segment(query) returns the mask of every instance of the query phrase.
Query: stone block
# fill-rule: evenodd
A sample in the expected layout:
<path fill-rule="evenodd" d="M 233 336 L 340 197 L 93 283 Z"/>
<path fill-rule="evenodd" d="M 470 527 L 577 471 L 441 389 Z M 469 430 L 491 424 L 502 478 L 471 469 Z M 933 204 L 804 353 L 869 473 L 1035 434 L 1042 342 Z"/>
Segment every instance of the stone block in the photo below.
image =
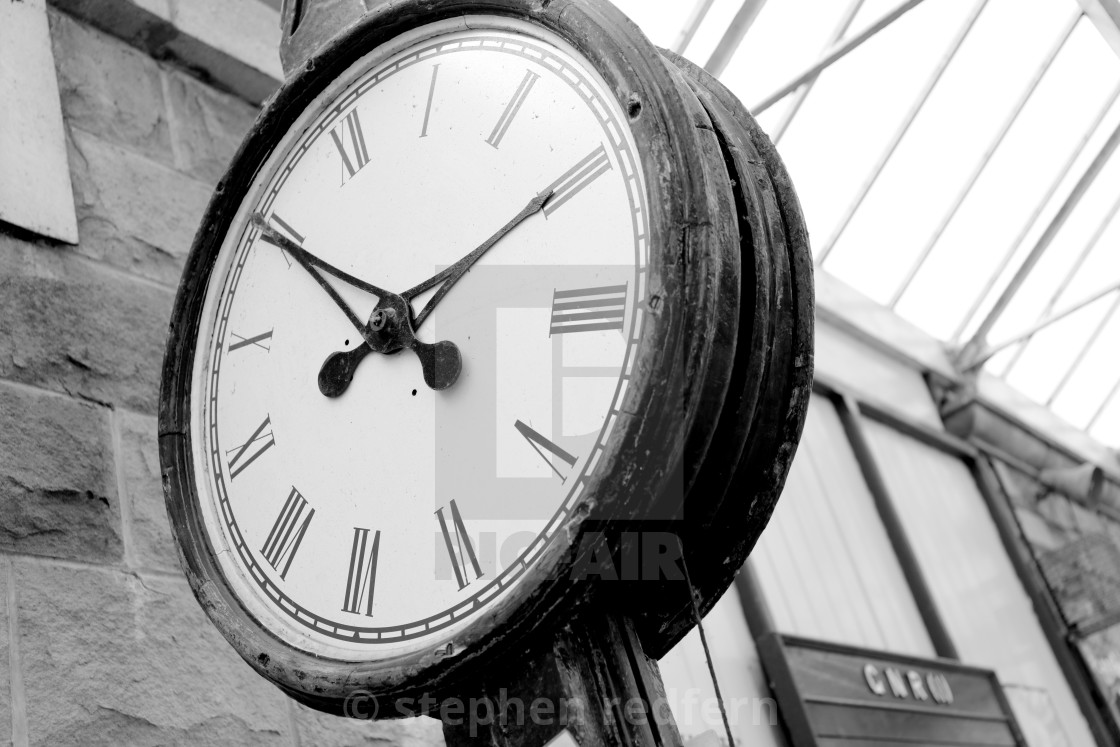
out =
<path fill-rule="evenodd" d="M 258 112 L 257 108 L 236 97 L 213 89 L 182 73 L 167 71 L 168 104 L 174 119 L 173 134 L 180 167 L 185 172 L 210 184 L 215 184 L 225 172 L 242 139 L 249 130 Z"/>
<path fill-rule="evenodd" d="M 177 286 L 184 262 L 211 192 L 208 186 L 177 171 L 78 129 L 71 128 L 70 155 L 76 209 L 79 223 L 80 253 L 170 286 Z"/>
<path fill-rule="evenodd" d="M 398 747 L 441 747 L 445 744 L 441 722 L 436 719 L 424 717 L 378 721 L 368 721 L 328 715 L 293 702 L 294 718 L 300 744 L 327 747 L 389 746 Z"/>
<path fill-rule="evenodd" d="M 17 559 L 15 563 L 21 653 L 29 729 L 29 744 L 57 747 L 111 745 L 292 745 L 291 725 L 286 696 L 261 678 L 233 652 L 206 618 L 184 580 L 136 575 L 112 569 L 58 567 L 51 563 Z"/>
<path fill-rule="evenodd" d="M 135 560 L 143 568 L 180 572 L 178 556 L 170 530 L 162 487 L 157 438 L 157 423 L 154 417 L 122 412 L 120 416 L 121 442 L 121 460 L 124 500 L 128 501 L 129 535 Z"/>
<path fill-rule="evenodd" d="M 50 14 L 50 26 L 63 113 L 70 125 L 94 134 L 105 140 L 171 166 L 174 161 L 161 77 L 161 68 L 152 58 L 116 39 L 73 20 L 67 15 L 52 10 Z"/>
<path fill-rule="evenodd" d="M 0 383 L 0 548 L 18 552 L 102 562 L 114 562 L 122 556 L 121 527 L 108 410 L 55 394 Z"/>
<path fill-rule="evenodd" d="M 163 351 L 174 293 L 71 255 L 71 251 L 31 245 L 0 232 L 0 354 L 0 377 L 150 414 L 156 414 Z"/>

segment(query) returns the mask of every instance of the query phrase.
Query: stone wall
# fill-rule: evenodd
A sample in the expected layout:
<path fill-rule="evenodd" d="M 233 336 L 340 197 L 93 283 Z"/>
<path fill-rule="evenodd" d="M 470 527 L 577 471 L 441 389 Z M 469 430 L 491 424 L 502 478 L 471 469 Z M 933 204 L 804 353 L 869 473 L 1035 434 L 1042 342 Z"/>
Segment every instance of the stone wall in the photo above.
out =
<path fill-rule="evenodd" d="M 443 742 L 438 722 L 430 719 L 366 724 L 325 716 L 294 704 L 245 665 L 205 618 L 182 576 L 168 528 L 159 476 L 155 417 L 164 340 L 179 273 L 210 191 L 257 113 L 254 107 L 54 9 L 50 21 L 81 241 L 76 247 L 53 243 L 0 223 L 0 741 L 19 745 L 218 744 L 321 745 L 364 744 L 435 745 Z"/>

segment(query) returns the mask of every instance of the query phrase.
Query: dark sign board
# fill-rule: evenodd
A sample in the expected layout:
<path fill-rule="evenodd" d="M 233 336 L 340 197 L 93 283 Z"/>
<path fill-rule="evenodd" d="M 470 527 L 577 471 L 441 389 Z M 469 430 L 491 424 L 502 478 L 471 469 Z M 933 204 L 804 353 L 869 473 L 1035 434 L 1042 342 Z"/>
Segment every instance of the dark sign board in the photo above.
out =
<path fill-rule="evenodd" d="M 887 747 L 907 745 L 1026 745 L 994 672 L 942 659 L 923 659 L 770 633 L 758 640 L 760 657 L 778 703 L 779 713 L 794 745 L 829 747 Z"/>

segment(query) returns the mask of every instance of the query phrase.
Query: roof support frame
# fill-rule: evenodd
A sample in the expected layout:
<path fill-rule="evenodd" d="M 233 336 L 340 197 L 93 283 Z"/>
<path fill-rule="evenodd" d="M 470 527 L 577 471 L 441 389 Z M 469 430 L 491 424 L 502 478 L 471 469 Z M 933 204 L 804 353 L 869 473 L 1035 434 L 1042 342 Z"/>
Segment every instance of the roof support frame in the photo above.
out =
<path fill-rule="evenodd" d="M 1120 293 L 1117 293 L 1112 303 L 1095 328 L 1085 345 L 1082 346 L 1078 354 L 1065 371 L 1061 379 L 1045 403 L 1047 407 L 1052 407 L 1053 403 L 1069 382 L 1089 352 L 1093 347 L 1120 307 Z"/>
<path fill-rule="evenodd" d="M 1017 250 L 1067 177 L 1109 112 L 1120 97 L 1120 83 L 1118 83 L 1076 145 L 1052 182 L 1048 190 L 1038 202 L 1014 239 L 1008 246 L 996 267 L 991 272 L 987 281 L 959 323 L 950 340 L 953 345 L 958 343 L 985 300 L 1013 258 Z"/>
<path fill-rule="evenodd" d="M 1120 209 L 1120 197 L 1118 197 L 1103 218 L 1041 311 L 1038 316 L 1039 321 L 1046 318 L 1054 309 L 1090 255 L 1099 243 L 1103 234 L 1111 224 Z M 1027 337 L 1015 352 L 1001 375 L 1005 378 L 1021 357 L 1031 338 Z"/>
<path fill-rule="evenodd" d="M 792 100 L 771 132 L 771 139 L 777 145 L 794 119 L 819 77 L 819 72 L 807 80 L 795 93 Z M 822 55 L 843 39 L 859 11 L 866 0 L 852 0 L 844 13 L 821 53 Z"/>
<path fill-rule="evenodd" d="M 1112 155 L 1120 144 L 1120 123 L 1118 123 L 1069 194 L 1001 294 L 980 324 L 970 340 L 958 353 L 957 360 L 967 370 L 974 368 L 973 361 L 979 358 L 986 347 L 987 337 L 1008 307 L 1016 294 L 1031 274 L 1044 253 L 1049 249 L 1053 241 Z"/>
<path fill-rule="evenodd" d="M 696 0 L 694 7 L 678 35 L 671 48 L 673 52 L 679 55 L 683 55 L 714 3 L 714 0 Z"/>
<path fill-rule="evenodd" d="M 767 0 L 744 0 L 704 67 L 706 71 L 717 78 L 721 75 L 739 47 L 743 39 L 761 11 Z"/>
<path fill-rule="evenodd" d="M 976 21 L 987 4 L 989 0 L 978 0 L 969 15 L 959 29 L 935 68 L 927 79 L 911 107 L 876 162 L 830 236 L 816 256 L 816 264 L 821 265 L 831 252 L 881 174 L 913 123 L 924 107 L 938 83 L 972 29 Z"/>
<path fill-rule="evenodd" d="M 1071 17 L 1024 90 L 976 165 L 951 205 L 907 271 L 905 276 L 892 295 L 888 303 L 888 308 L 895 309 L 932 253 L 938 242 L 975 186 L 993 157 L 1033 96 L 1039 85 L 1068 41 L 1083 16 L 1080 10 Z"/>
<path fill-rule="evenodd" d="M 753 116 L 757 117 L 775 103 L 794 91 L 815 76 L 856 49 L 911 10 L 921 4 L 925 0 L 906 0 L 882 16 L 861 32 L 835 45 L 817 61 L 769 96 L 750 109 Z"/>
<path fill-rule="evenodd" d="M 998 353 L 1016 344 L 1028 339 L 1057 322 L 1077 312 L 1110 294 L 1120 290 L 1120 279 L 1061 310 L 1037 322 L 1027 329 L 995 345 L 987 346 L 972 359 L 962 363 L 963 370 L 972 370 L 981 366 Z"/>

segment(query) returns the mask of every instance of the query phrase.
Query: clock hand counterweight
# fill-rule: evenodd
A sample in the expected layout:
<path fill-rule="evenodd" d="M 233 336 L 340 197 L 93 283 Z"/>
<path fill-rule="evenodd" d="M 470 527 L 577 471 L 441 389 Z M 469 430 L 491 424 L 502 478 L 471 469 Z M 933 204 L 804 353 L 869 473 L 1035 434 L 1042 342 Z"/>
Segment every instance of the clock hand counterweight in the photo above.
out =
<path fill-rule="evenodd" d="M 398 298 L 403 299 L 406 312 L 411 314 L 410 302 L 417 296 L 443 283 L 414 320 L 409 318 L 410 331 L 419 327 L 454 285 L 486 252 L 515 227 L 542 209 L 552 195 L 554 190 L 548 189 L 534 196 L 517 215 L 484 242 L 454 264 L 421 283 L 401 293 Z M 320 389 L 325 396 L 338 397 L 347 389 L 360 361 L 375 349 L 366 337 L 366 344 L 344 351 L 339 351 L 328 356 L 320 371 L 319 382 Z M 431 351 L 433 371 L 454 367 L 456 378 L 462 362 L 457 347 L 454 352 L 454 363 L 449 348 Z M 444 386 L 431 386 L 436 389 L 441 389 L 454 383 L 453 379 Z M 370 322 L 371 328 L 379 310 L 375 310 Z M 425 367 L 426 381 L 429 368 Z"/>
<path fill-rule="evenodd" d="M 261 238 L 290 254 L 316 281 L 343 312 L 362 336 L 364 343 L 356 349 L 364 351 L 353 359 L 346 355 L 352 351 L 332 354 L 319 373 L 319 388 L 326 396 L 337 396 L 346 390 L 358 362 L 369 352 L 391 354 L 405 348 L 411 348 L 420 359 L 425 381 L 432 389 L 445 389 L 456 381 L 461 370 L 461 356 L 456 345 L 448 340 L 432 344 L 424 343 L 416 338 L 411 323 L 411 309 L 407 300 L 398 295 L 361 280 L 328 264 L 274 230 L 260 213 L 255 213 L 250 222 L 261 231 Z M 362 322 L 325 278 L 319 273 L 319 269 L 377 297 L 379 301 L 368 323 Z M 340 376 L 345 377 L 345 384 L 337 385 Z"/>

